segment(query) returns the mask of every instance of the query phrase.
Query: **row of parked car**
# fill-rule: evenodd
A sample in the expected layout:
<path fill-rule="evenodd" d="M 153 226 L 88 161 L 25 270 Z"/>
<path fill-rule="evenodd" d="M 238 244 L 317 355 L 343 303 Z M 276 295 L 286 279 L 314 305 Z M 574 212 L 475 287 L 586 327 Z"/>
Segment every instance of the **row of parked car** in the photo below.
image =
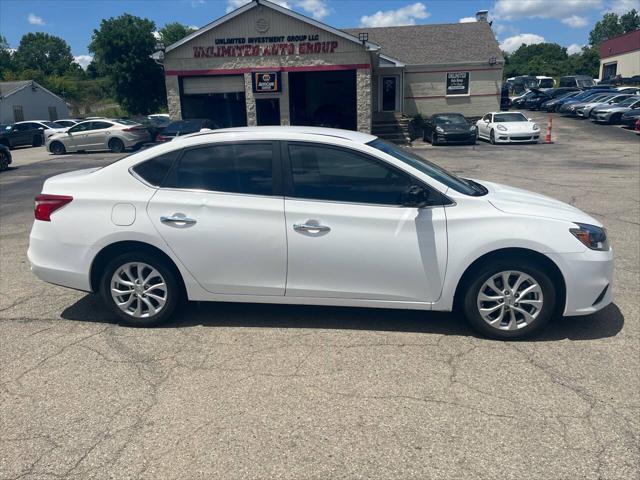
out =
<path fill-rule="evenodd" d="M 175 137 L 215 127 L 209 119 L 183 120 L 172 122 L 167 114 L 159 114 L 133 118 L 115 118 L 93 117 L 82 120 L 76 119 L 65 119 L 53 121 L 38 120 L 18 122 L 11 125 L 0 125 L 0 145 L 4 147 L 0 156 L 0 168 L 6 168 L 10 162 L 10 154 L 4 154 L 11 149 L 24 146 L 45 146 L 49 152 L 58 155 L 70 152 L 102 150 L 109 150 L 117 154 L 128 149 L 136 149 L 146 144 L 169 141 Z"/>
<path fill-rule="evenodd" d="M 640 87 L 614 87 L 606 85 L 600 85 L 591 88 L 582 90 L 574 88 L 532 89 L 519 97 L 512 100 L 511 106 L 519 109 L 540 110 L 550 112 L 558 112 L 564 115 L 584 118 L 588 118 L 595 122 L 613 124 L 622 124 L 629 128 L 635 128 L 636 123 L 640 118 Z"/>

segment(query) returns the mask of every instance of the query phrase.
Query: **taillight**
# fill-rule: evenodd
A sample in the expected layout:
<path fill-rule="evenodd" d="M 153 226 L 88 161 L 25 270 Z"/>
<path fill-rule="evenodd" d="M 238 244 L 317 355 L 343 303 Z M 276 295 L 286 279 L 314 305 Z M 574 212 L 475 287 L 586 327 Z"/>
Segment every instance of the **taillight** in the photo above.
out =
<path fill-rule="evenodd" d="M 129 132 L 133 132 L 140 131 L 146 129 L 143 127 L 128 127 L 130 128 L 125 128 L 121 131 Z"/>
<path fill-rule="evenodd" d="M 35 199 L 35 219 L 43 221 L 51 221 L 51 214 L 73 200 L 73 197 L 64 195 L 58 195 L 40 194 Z"/>

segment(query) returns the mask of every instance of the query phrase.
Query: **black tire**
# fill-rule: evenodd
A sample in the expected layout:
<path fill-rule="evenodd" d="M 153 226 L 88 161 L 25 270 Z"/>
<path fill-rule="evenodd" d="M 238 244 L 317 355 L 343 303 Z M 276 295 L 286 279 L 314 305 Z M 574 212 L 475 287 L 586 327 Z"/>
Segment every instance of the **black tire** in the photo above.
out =
<path fill-rule="evenodd" d="M 104 270 L 100 283 L 100 294 L 104 302 L 119 320 L 121 324 L 138 327 L 151 327 L 160 325 L 169 321 L 172 315 L 184 295 L 174 269 L 167 265 L 164 261 L 153 255 L 145 252 L 131 252 L 120 255 L 112 260 Z M 166 288 L 166 297 L 164 306 L 156 314 L 146 317 L 139 317 L 126 313 L 118 307 L 111 294 L 111 280 L 115 272 L 127 263 L 143 263 L 155 269 L 161 275 Z M 144 308 L 144 302 L 139 299 L 134 299 L 131 304 L 131 308 L 139 303 Z M 129 300 L 129 294 L 122 299 Z"/>
<path fill-rule="evenodd" d="M 547 273 L 532 261 L 518 258 L 506 258 L 489 262 L 479 267 L 472 275 L 463 292 L 463 298 L 462 309 L 465 316 L 472 326 L 480 333 L 490 338 L 507 340 L 514 339 L 520 339 L 530 336 L 544 327 L 552 317 L 555 311 L 557 294 L 555 286 Z M 542 292 L 542 307 L 533 321 L 515 330 L 507 330 L 490 325 L 481 316 L 478 305 L 478 297 L 481 287 L 493 276 L 506 271 L 517 271 L 525 273 L 537 282 Z M 520 317 L 518 321 L 521 322 L 525 317 L 521 313 L 515 312 L 516 317 Z M 521 291 L 529 285 L 525 283 L 517 290 Z M 508 292 L 515 296 L 515 292 Z M 507 308 L 505 302 L 503 309 Z M 516 297 L 512 300 L 517 302 Z M 499 287 L 504 287 L 500 283 Z"/>
<path fill-rule="evenodd" d="M 65 145 L 58 141 L 55 141 L 50 144 L 49 149 L 52 154 L 57 155 L 62 155 L 66 153 L 66 150 Z"/>
<path fill-rule="evenodd" d="M 436 146 L 440 144 L 439 143 L 437 135 L 434 135 L 433 131 L 431 134 L 431 142 L 430 142 L 432 146 Z"/>
<path fill-rule="evenodd" d="M 38 147 L 42 146 L 43 142 L 43 139 L 41 135 L 35 135 L 32 140 L 32 146 L 34 147 Z"/>
<path fill-rule="evenodd" d="M 495 135 L 493 128 L 490 132 L 490 142 L 492 145 L 496 145 L 495 136 Z"/>
<path fill-rule="evenodd" d="M 111 152 L 116 153 L 122 153 L 125 149 L 124 143 L 120 139 L 116 138 L 114 138 L 109 141 L 108 146 Z"/>
<path fill-rule="evenodd" d="M 0 150 L 0 171 L 4 171 L 8 169 L 9 165 L 9 161 L 7 153 L 4 151 Z"/>
<path fill-rule="evenodd" d="M 479 139 L 480 140 L 479 130 L 477 126 L 475 128 L 475 137 L 476 143 Z"/>
<path fill-rule="evenodd" d="M 616 124 L 620 123 L 622 115 L 623 114 L 613 114 L 609 119 L 609 124 Z"/>

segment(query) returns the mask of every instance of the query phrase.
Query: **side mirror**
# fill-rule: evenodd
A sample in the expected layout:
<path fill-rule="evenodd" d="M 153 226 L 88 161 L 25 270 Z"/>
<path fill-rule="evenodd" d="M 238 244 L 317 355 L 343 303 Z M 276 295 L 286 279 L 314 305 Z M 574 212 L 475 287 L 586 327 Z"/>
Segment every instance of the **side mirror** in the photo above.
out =
<path fill-rule="evenodd" d="M 415 208 L 422 208 L 428 205 L 429 195 L 429 191 L 425 188 L 421 186 L 417 185 L 411 185 L 404 193 L 402 197 L 402 206 L 406 207 Z"/>
<path fill-rule="evenodd" d="M 484 119 L 483 121 L 488 124 L 490 123 L 490 120 L 488 119 Z"/>
<path fill-rule="evenodd" d="M 38 130 L 43 131 L 44 131 L 44 127 L 39 127 Z"/>

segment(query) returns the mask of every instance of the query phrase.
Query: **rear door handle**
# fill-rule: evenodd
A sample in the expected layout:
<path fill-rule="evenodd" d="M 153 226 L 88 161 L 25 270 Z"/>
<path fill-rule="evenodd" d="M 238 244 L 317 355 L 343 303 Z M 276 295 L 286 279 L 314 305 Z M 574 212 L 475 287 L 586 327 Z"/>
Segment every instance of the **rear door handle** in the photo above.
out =
<path fill-rule="evenodd" d="M 330 231 L 330 227 L 322 225 L 304 224 L 294 224 L 293 226 L 294 230 L 298 231 L 302 231 L 321 232 Z"/>
<path fill-rule="evenodd" d="M 194 219 L 188 217 L 182 216 L 178 216 L 175 215 L 171 216 L 161 216 L 159 220 L 163 223 L 176 224 L 195 224 L 197 221 Z"/>

